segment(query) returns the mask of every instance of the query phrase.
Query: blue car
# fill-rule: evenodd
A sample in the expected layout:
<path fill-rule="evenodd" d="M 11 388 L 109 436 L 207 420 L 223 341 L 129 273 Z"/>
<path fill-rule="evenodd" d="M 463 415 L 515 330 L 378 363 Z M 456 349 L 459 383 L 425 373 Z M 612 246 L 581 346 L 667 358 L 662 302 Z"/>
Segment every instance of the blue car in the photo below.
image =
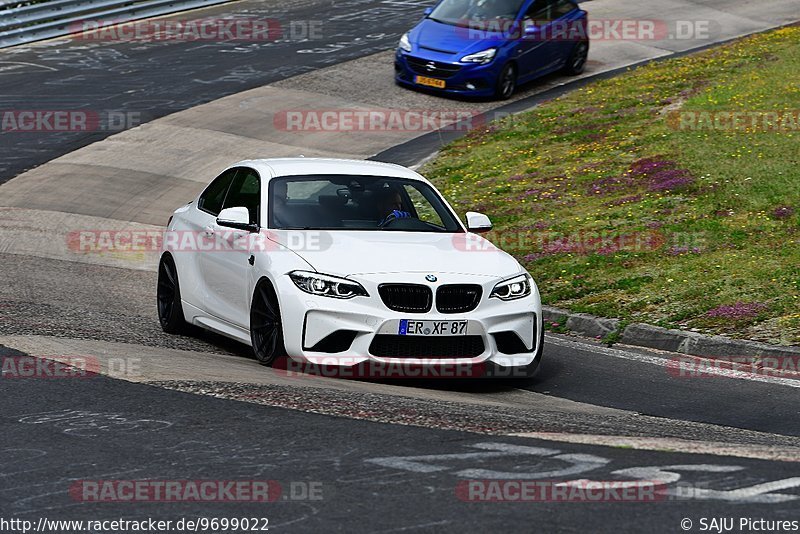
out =
<path fill-rule="evenodd" d="M 589 44 L 587 13 L 571 0 L 441 0 L 435 7 L 426 9 L 423 20 L 401 38 L 395 57 L 396 82 L 404 86 L 428 89 L 448 94 L 503 99 L 509 99 L 518 85 L 559 70 L 571 75 L 583 73 L 588 56 Z"/>

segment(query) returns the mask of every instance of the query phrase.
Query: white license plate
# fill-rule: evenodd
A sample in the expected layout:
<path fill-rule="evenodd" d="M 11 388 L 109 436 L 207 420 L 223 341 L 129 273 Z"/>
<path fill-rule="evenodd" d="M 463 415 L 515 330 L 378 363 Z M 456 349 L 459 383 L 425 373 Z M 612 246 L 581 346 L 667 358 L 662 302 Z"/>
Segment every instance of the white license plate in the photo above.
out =
<path fill-rule="evenodd" d="M 452 336 L 467 335 L 468 327 L 468 321 L 464 320 L 439 321 L 423 320 L 412 320 L 404 319 L 399 321 L 398 331 L 398 335 L 419 336 L 437 337 L 444 336 Z"/>

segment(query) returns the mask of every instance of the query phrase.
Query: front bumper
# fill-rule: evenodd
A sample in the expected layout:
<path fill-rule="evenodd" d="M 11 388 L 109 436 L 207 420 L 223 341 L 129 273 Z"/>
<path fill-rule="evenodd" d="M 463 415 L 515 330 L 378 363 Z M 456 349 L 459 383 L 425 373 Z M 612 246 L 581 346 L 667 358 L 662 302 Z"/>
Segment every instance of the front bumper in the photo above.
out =
<path fill-rule="evenodd" d="M 354 366 L 368 362 L 380 364 L 401 364 L 413 366 L 462 366 L 480 364 L 512 368 L 529 366 L 540 352 L 539 342 L 542 325 L 540 296 L 534 283 L 531 295 L 518 300 L 505 302 L 488 296 L 498 281 L 497 277 L 458 275 L 436 272 L 439 279 L 455 284 L 476 284 L 482 286 L 482 296 L 476 309 L 465 313 L 437 313 L 435 300 L 430 313 L 397 312 L 388 308 L 379 294 L 378 286 L 383 283 L 417 284 L 431 286 L 435 295 L 437 285 L 424 281 L 425 273 L 395 275 L 383 273 L 379 275 L 361 275 L 349 277 L 363 285 L 370 296 L 343 300 L 311 295 L 300 291 L 286 275 L 276 282 L 283 320 L 284 342 L 288 354 L 293 361 L 328 366 Z M 401 320 L 426 321 L 467 321 L 465 336 L 422 337 L 398 335 Z M 415 357 L 381 356 L 395 342 L 402 345 L 398 353 L 410 347 Z M 451 352 L 444 356 L 435 356 L 443 347 Z M 430 348 L 430 355 L 426 354 L 421 346 Z M 463 349 L 467 354 L 458 354 Z"/>
<path fill-rule="evenodd" d="M 485 65 L 458 63 L 439 55 L 429 57 L 418 54 L 409 54 L 398 50 L 395 57 L 395 81 L 402 85 L 447 94 L 455 94 L 464 96 L 487 97 L 493 96 L 499 71 L 500 62 L 497 58 L 493 61 Z M 445 88 L 443 89 L 417 83 L 416 76 L 424 76 L 445 81 Z M 428 69 L 421 64 L 430 62 L 441 68 Z"/>

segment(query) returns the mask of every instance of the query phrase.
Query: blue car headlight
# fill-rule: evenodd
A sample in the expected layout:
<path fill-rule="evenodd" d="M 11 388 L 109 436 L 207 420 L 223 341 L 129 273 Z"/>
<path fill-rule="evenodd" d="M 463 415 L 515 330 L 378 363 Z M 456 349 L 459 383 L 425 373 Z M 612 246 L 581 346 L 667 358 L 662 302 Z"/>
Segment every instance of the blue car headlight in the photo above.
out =
<path fill-rule="evenodd" d="M 509 301 L 523 298 L 530 295 L 532 290 L 532 277 L 527 273 L 525 273 L 501 282 L 496 285 L 490 294 L 490 298 L 497 298 L 504 301 Z"/>
<path fill-rule="evenodd" d="M 462 57 L 460 61 L 466 63 L 488 64 L 494 59 L 497 53 L 498 49 L 493 47 L 482 51 L 477 53 L 472 54 Z"/>
<path fill-rule="evenodd" d="M 399 49 L 403 50 L 405 52 L 411 52 L 412 48 L 408 36 L 408 32 L 401 37 L 398 45 Z"/>
<path fill-rule="evenodd" d="M 303 291 L 310 294 L 342 299 L 348 299 L 358 296 L 369 296 L 366 290 L 358 283 L 354 281 L 337 277 L 313 272 L 301 271 L 294 271 L 288 274 L 296 286 Z"/>

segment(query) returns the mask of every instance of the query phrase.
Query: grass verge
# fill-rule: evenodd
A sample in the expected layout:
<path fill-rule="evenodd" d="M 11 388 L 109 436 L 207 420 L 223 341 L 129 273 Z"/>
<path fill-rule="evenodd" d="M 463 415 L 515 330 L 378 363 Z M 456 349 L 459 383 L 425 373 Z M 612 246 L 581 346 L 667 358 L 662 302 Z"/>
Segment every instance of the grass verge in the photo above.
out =
<path fill-rule="evenodd" d="M 449 145 L 421 170 L 446 194 L 458 211 L 475 210 L 490 214 L 496 227 L 488 238 L 517 257 L 538 280 L 544 303 L 595 315 L 784 344 L 800 343 L 800 124 L 800 27 L 795 26 L 757 35 L 693 55 L 644 66 L 545 103 L 529 112 L 490 124 Z"/>

